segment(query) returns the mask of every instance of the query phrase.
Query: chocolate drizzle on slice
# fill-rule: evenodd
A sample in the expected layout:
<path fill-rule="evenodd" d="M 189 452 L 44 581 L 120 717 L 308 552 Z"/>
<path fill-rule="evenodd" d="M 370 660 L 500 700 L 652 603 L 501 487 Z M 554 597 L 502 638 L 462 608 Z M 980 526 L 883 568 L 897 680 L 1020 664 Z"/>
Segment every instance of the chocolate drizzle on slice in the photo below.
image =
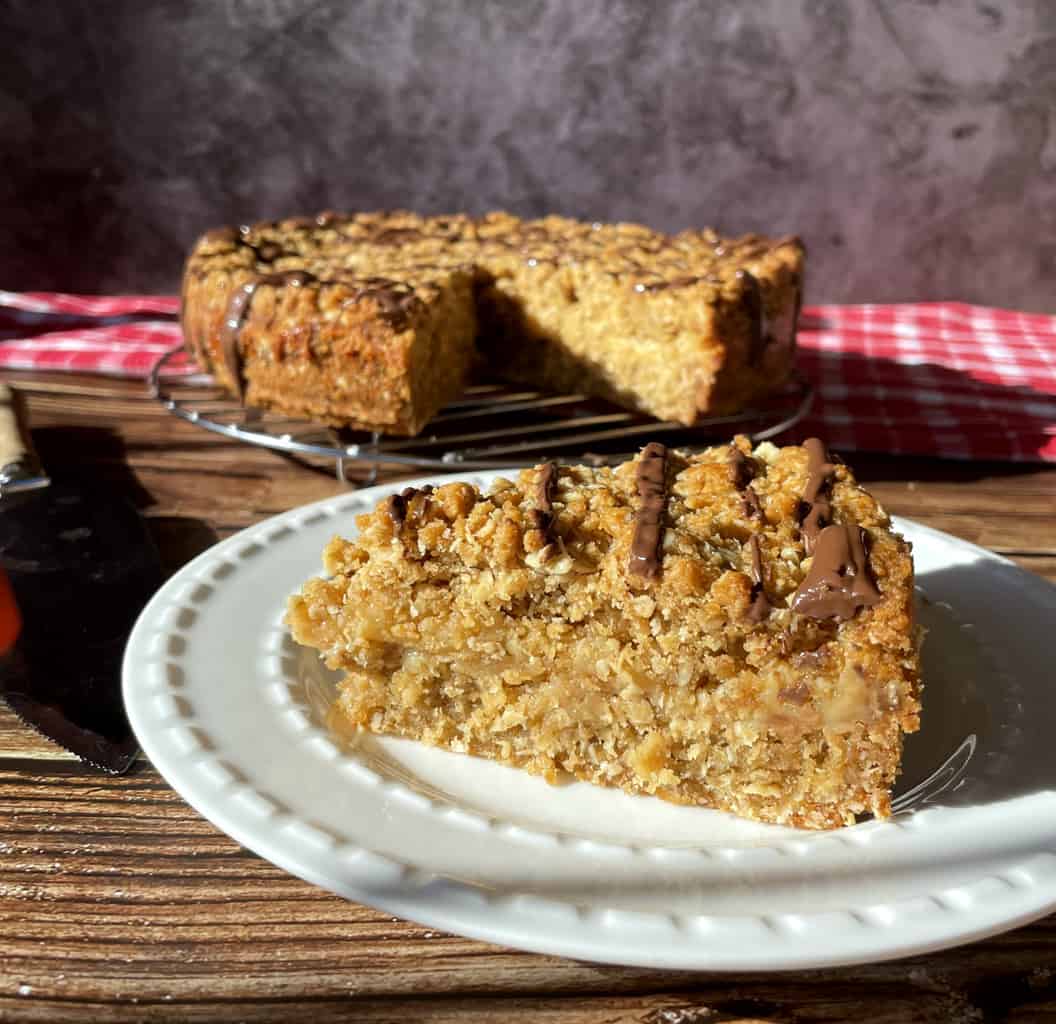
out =
<path fill-rule="evenodd" d="M 747 456 L 735 445 L 731 445 L 729 450 L 728 463 L 730 468 L 733 485 L 737 490 L 744 490 L 756 475 L 756 466 L 755 461 Z"/>
<path fill-rule="evenodd" d="M 386 505 L 386 510 L 390 518 L 397 530 L 400 530 L 405 522 L 407 509 L 407 500 L 403 494 L 391 494 L 387 500 Z"/>
<path fill-rule="evenodd" d="M 660 572 L 660 557 L 661 521 L 666 502 L 666 476 L 667 448 L 660 443 L 650 442 L 642 451 L 636 470 L 636 487 L 640 502 L 637 513 L 629 560 L 629 571 L 633 574 L 649 579 L 655 578 Z"/>
<path fill-rule="evenodd" d="M 801 522 L 800 529 L 807 555 L 813 552 L 820 533 L 829 524 L 831 516 L 831 505 L 829 496 L 835 465 L 823 442 L 817 438 L 810 438 L 803 443 L 808 455 L 807 479 L 801 502 Z"/>
<path fill-rule="evenodd" d="M 754 459 L 747 456 L 735 445 L 731 445 L 729 450 L 728 463 L 730 469 L 733 485 L 736 489 L 743 492 L 742 501 L 745 516 L 761 523 L 765 522 L 765 517 L 757 494 L 751 486 L 751 482 L 757 476 L 757 465 Z"/>
<path fill-rule="evenodd" d="M 863 529 L 855 525 L 840 524 L 827 526 L 819 533 L 811 567 L 805 579 L 793 596 L 790 607 L 800 614 L 817 619 L 833 618 L 839 621 L 851 618 L 859 609 L 877 604 L 882 596 L 870 574 L 866 547 L 867 535 Z"/>
<path fill-rule="evenodd" d="M 764 590 L 764 580 L 760 547 L 758 535 L 753 534 L 749 539 L 749 544 L 751 560 L 750 569 L 750 577 L 753 584 L 751 602 L 746 618 L 753 623 L 761 622 L 769 616 L 772 606 Z"/>
<path fill-rule="evenodd" d="M 745 514 L 747 518 L 756 520 L 761 523 L 765 523 L 765 515 L 762 506 L 756 493 L 753 487 L 750 485 L 745 488 L 742 499 Z"/>
<path fill-rule="evenodd" d="M 536 508 L 548 514 L 552 512 L 553 493 L 557 477 L 557 468 L 554 462 L 546 462 L 540 467 L 536 485 L 536 496 L 535 500 Z"/>
<path fill-rule="evenodd" d="M 225 367 L 231 379 L 231 384 L 241 402 L 244 397 L 243 361 L 239 342 L 242 327 L 248 315 L 252 301 L 258 287 L 262 285 L 279 286 L 290 285 L 298 287 L 316 280 L 312 274 L 302 270 L 292 270 L 275 273 L 255 275 L 236 288 L 230 299 L 220 334 L 221 353 Z"/>
<path fill-rule="evenodd" d="M 406 519 L 409 504 L 418 495 L 428 496 L 434 492 L 434 486 L 427 484 L 420 488 L 410 486 L 405 488 L 398 494 L 390 495 L 386 503 L 386 510 L 390 518 L 398 530 L 402 529 Z"/>
<path fill-rule="evenodd" d="M 552 462 L 546 462 L 538 467 L 534 499 L 535 507 L 528 511 L 527 516 L 531 528 L 542 534 L 544 545 L 542 550 L 546 552 L 546 546 L 553 542 L 552 528 L 553 524 L 553 494 L 557 478 L 557 466 Z"/>

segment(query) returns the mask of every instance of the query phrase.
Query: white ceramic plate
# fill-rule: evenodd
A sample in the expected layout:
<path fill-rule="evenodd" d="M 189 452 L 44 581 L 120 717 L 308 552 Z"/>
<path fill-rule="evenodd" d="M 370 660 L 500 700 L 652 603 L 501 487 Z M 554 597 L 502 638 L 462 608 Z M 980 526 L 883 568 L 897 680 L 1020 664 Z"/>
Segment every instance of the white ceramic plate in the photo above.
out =
<path fill-rule="evenodd" d="M 145 609 L 130 639 L 124 665 L 124 694 L 131 722 L 150 761 L 190 804 L 241 844 L 313 884 L 426 925 L 529 950 L 629 965 L 716 970 L 807 968 L 892 958 L 956 944 L 1026 923 L 1056 908 L 1056 703 L 1052 663 L 1056 630 L 1056 589 L 980 548 L 906 520 L 897 526 L 914 544 L 926 641 L 924 728 L 908 741 L 895 818 L 823 834 L 749 823 L 714 811 L 677 806 L 578 783 L 558 787 L 503 766 L 402 741 L 366 737 L 348 743 L 328 732 L 322 716 L 333 681 L 313 653 L 293 645 L 282 622 L 287 596 L 321 568 L 320 553 L 332 534 L 354 532 L 353 518 L 396 488 L 375 487 L 291 511 L 217 544 L 171 579 Z M 494 473 L 468 478 L 486 486 Z"/>

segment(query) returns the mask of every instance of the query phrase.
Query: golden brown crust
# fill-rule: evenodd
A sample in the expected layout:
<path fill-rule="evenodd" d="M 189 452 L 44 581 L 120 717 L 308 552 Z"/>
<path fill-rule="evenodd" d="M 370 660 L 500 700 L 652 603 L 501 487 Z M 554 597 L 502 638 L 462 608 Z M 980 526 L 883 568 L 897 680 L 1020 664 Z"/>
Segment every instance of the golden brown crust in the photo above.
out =
<path fill-rule="evenodd" d="M 210 232 L 195 245 L 184 272 L 182 318 L 188 349 L 225 386 L 255 404 L 343 425 L 414 435 L 440 406 L 457 395 L 479 348 L 494 373 L 555 390 L 595 394 L 686 425 L 705 415 L 742 407 L 784 383 L 791 369 L 803 266 L 803 249 L 797 239 L 723 239 L 708 231 L 666 236 L 634 224 L 588 224 L 557 217 L 528 222 L 499 212 L 477 220 L 461 216 L 425 218 L 399 211 L 351 216 L 333 214 Z M 239 306 L 239 292 L 248 288 L 253 294 Z"/>
<path fill-rule="evenodd" d="M 660 572 L 654 579 L 630 571 L 639 460 L 610 468 L 559 467 L 546 537 L 540 537 L 537 503 L 541 467 L 523 472 L 518 483 L 500 480 L 487 495 L 462 482 L 411 496 L 397 518 L 384 505 L 359 519 L 359 538 L 334 540 L 323 555 L 329 578 L 311 580 L 290 603 L 289 620 L 296 640 L 320 650 L 329 666 L 345 671 L 340 712 L 358 726 L 494 758 L 552 778 L 561 773 L 679 802 L 716 807 L 761 820 L 818 828 L 850 823 L 864 811 L 886 816 L 900 760 L 902 734 L 918 728 L 920 687 L 911 554 L 882 511 L 842 464 L 836 467 L 830 495 L 833 523 L 861 525 L 870 540 L 869 565 L 882 599 L 846 621 L 812 618 L 791 610 L 790 599 L 811 568 L 798 527 L 798 503 L 806 482 L 808 457 L 802 448 L 750 447 L 740 438 L 734 446 L 748 462 L 762 520 L 744 500 L 746 474 L 726 445 L 696 455 L 668 452 Z M 752 614 L 758 575 L 771 609 L 760 617 Z"/>

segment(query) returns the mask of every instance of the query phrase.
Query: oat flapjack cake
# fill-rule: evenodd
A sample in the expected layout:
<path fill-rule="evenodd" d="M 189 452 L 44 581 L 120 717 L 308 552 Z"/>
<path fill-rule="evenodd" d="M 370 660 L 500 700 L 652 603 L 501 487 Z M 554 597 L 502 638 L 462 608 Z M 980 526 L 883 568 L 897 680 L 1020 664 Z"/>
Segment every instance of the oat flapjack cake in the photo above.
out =
<path fill-rule="evenodd" d="M 251 404 L 342 425 L 413 436 L 442 404 L 458 396 L 473 365 L 484 365 L 491 374 L 558 391 L 598 395 L 650 414 L 687 425 L 707 415 L 739 409 L 783 386 L 791 371 L 803 273 L 803 247 L 795 237 L 723 239 L 711 231 L 686 231 L 671 237 L 638 225 L 587 223 L 554 216 L 530 222 L 498 212 L 476 220 L 464 216 L 430 217 L 396 212 L 322 215 L 208 232 L 195 246 L 184 270 L 182 320 L 188 350 L 220 383 Z"/>
<path fill-rule="evenodd" d="M 337 714 L 357 727 L 491 758 L 555 780 L 564 775 L 683 803 L 717 808 L 759 820 L 819 829 L 848 824 L 864 812 L 887 816 L 904 734 L 918 729 L 920 681 L 911 551 L 877 504 L 819 441 L 781 449 L 740 439 L 691 455 L 650 444 L 634 459 L 614 469 L 543 464 L 481 492 L 465 482 L 404 491 L 359 518 L 356 539 L 334 538 L 323 554 L 328 577 L 312 579 L 289 601 L 288 620 L 297 641 L 319 650 L 329 667 L 343 671 Z"/>

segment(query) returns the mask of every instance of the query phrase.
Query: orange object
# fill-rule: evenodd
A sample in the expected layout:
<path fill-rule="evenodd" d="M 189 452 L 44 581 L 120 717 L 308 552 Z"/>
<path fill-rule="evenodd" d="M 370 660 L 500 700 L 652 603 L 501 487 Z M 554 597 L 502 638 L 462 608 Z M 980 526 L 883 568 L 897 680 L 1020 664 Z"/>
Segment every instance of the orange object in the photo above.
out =
<path fill-rule="evenodd" d="M 13 647 L 21 630 L 22 621 L 12 588 L 6 574 L 0 569 L 0 656 L 9 652 Z"/>

